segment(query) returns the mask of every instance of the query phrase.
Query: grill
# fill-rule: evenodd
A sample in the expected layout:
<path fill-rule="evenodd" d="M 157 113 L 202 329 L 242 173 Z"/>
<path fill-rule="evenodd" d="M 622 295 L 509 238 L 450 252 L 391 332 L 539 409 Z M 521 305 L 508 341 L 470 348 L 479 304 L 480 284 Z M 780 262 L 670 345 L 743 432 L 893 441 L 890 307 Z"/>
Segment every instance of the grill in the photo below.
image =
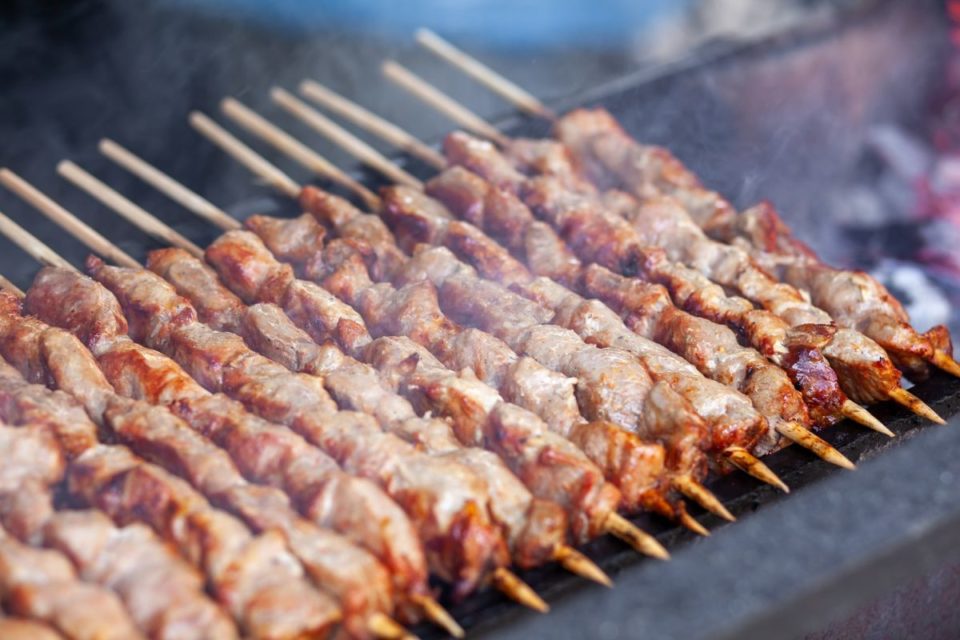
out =
<path fill-rule="evenodd" d="M 835 623 L 822 637 L 888 634 L 875 617 L 877 607 L 897 612 L 893 629 L 911 629 L 922 619 L 944 638 L 960 626 L 955 613 L 942 609 L 933 615 L 917 595 L 935 578 L 941 588 L 928 592 L 942 603 L 959 594 L 955 537 L 960 525 L 959 463 L 952 454 L 960 444 L 954 424 L 940 428 L 889 404 L 870 408 L 898 436 L 895 440 L 844 423 L 827 431 L 829 441 L 861 466 L 855 474 L 842 473 L 793 446 L 764 459 L 794 492 L 786 497 L 739 474 L 712 481 L 709 487 L 742 521 L 726 527 L 711 519 L 714 536 L 703 540 L 652 517 L 635 519 L 675 553 L 671 563 L 646 562 L 617 542 L 599 538 L 583 550 L 615 580 L 614 591 L 593 587 L 553 567 L 521 572 L 521 577 L 552 604 L 548 617 L 527 613 L 487 591 L 449 609 L 473 636 L 648 637 L 759 638 L 803 636 Z M 745 207 L 761 196 L 773 198 L 789 216 L 788 221 L 830 260 L 874 258 L 878 245 L 910 244 L 885 228 L 870 230 L 819 225 L 818 211 L 833 206 L 829 197 L 855 183 L 870 189 L 878 174 L 862 164 L 868 129 L 879 122 L 921 123 L 929 108 L 926 98 L 939 81 L 949 28 L 934 3 L 900 7 L 895 3 L 870 3 L 867 9 L 830 17 L 749 45 L 717 43 L 675 63 L 618 79 L 556 104 L 560 113 L 576 106 L 605 106 L 639 139 L 668 146 L 710 185 Z M 939 373 L 911 390 L 947 420 L 960 412 L 960 381 Z M 829 81 L 810 82 L 828 65 L 842 87 L 861 67 L 853 52 L 870 51 L 889 73 L 846 94 Z M 199 163 L 215 177 L 222 202 L 239 190 L 236 177 L 213 155 L 202 151 Z M 236 198 L 228 211 L 240 219 L 253 212 L 296 213 L 290 204 L 280 200 Z M 498 127 L 511 135 L 545 136 L 547 128 L 523 117 L 502 120 Z M 3 273 L 26 285 L 35 266 L 10 255 L 0 261 Z M 182 221 L 174 227 L 202 245 L 214 237 L 208 227 Z M 121 232 L 121 247 L 138 258 L 150 248 L 139 234 Z M 70 259 L 83 253 L 52 230 L 43 237 Z M 151 192 L 130 188 L 134 199 L 159 212 L 165 209 Z M 398 164 L 425 178 L 431 174 L 409 158 L 397 157 Z M 207 194 L 195 163 L 191 185 Z M 417 628 L 421 638 L 438 634 L 434 629 Z M 357 172 L 371 186 L 378 184 L 373 176 Z"/>

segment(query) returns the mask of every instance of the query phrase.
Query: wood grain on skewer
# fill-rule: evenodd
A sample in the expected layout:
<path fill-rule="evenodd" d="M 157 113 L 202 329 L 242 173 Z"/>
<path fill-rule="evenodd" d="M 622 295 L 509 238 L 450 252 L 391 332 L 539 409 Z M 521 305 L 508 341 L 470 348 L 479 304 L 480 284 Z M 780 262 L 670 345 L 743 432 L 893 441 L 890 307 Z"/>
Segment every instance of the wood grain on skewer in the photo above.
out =
<path fill-rule="evenodd" d="M 306 146 L 235 99 L 226 97 L 221 103 L 221 109 L 225 115 L 248 131 L 263 139 L 283 153 L 292 157 L 318 175 L 352 191 L 371 207 L 379 204 L 379 198 L 368 189 L 325 158 Z"/>
<path fill-rule="evenodd" d="M 305 79 L 299 86 L 300 93 L 307 98 L 353 123 L 364 130 L 376 131 L 377 135 L 395 147 L 416 157 L 425 163 L 437 169 L 443 169 L 446 165 L 445 157 L 409 133 L 370 111 L 344 98 L 314 81 Z"/>
<path fill-rule="evenodd" d="M 840 467 L 852 470 L 856 467 L 849 459 L 827 442 L 803 426 L 793 422 L 781 422 L 776 428 L 778 433 L 784 437 L 815 453 L 825 461 Z"/>
<path fill-rule="evenodd" d="M 288 197 L 297 198 L 301 187 L 291 178 L 274 165 L 268 162 L 203 113 L 193 111 L 189 116 L 189 122 L 196 130 L 209 140 L 221 148 L 267 184 Z"/>
<path fill-rule="evenodd" d="M 75 267 L 22 227 L 2 213 L 0 213 L 0 235 L 3 235 L 37 261 L 45 265 L 64 268 L 76 271 Z"/>
<path fill-rule="evenodd" d="M 678 516 L 678 520 L 681 525 L 693 532 L 699 535 L 706 537 L 710 536 L 710 532 L 701 524 L 683 509 Z"/>
<path fill-rule="evenodd" d="M 110 139 L 102 139 L 99 144 L 99 149 L 105 156 L 162 192 L 182 206 L 224 230 L 243 228 L 240 222 L 233 218 L 201 196 L 172 179 Z"/>
<path fill-rule="evenodd" d="M 275 87 L 270 92 L 271 98 L 275 103 L 319 133 L 331 139 L 344 148 L 349 148 L 351 154 L 365 164 L 372 167 L 395 182 L 418 188 L 423 188 L 422 182 L 390 161 L 383 163 L 381 154 L 360 139 L 334 124 L 331 120 L 288 92 L 281 88 Z"/>
<path fill-rule="evenodd" d="M 66 209 L 38 190 L 32 185 L 8 169 L 1 169 L 0 174 L 0 182 L 24 200 L 101 256 L 119 265 L 129 267 L 140 267 L 139 263 L 118 247 Z"/>
<path fill-rule="evenodd" d="M 57 172 L 78 187 L 131 222 L 135 219 L 141 219 L 146 212 L 137 205 L 77 165 L 69 161 L 61 161 L 57 166 Z M 155 223 L 148 225 L 147 233 L 163 242 L 170 244 L 176 243 L 195 256 L 203 256 L 203 250 L 198 246 L 181 234 L 167 225 Z"/>
<path fill-rule="evenodd" d="M 382 65 L 382 72 L 386 77 L 406 90 L 432 106 L 452 120 L 467 129 L 496 142 L 502 146 L 507 142 L 507 138 L 494 127 L 476 114 L 432 86 L 418 76 L 395 61 L 389 60 Z"/>
<path fill-rule="evenodd" d="M 460 50 L 430 30 L 422 28 L 417 30 L 415 37 L 418 43 L 486 86 L 493 91 L 529 114 L 550 120 L 556 119 L 556 115 L 538 99 L 527 91 Z"/>
<path fill-rule="evenodd" d="M 0 288 L 14 295 L 19 298 L 23 298 L 25 296 L 24 292 L 11 281 L 4 276 L 0 274 Z"/>
<path fill-rule="evenodd" d="M 945 424 L 945 420 L 923 401 L 912 393 L 904 388 L 896 388 L 890 395 L 890 399 L 909 409 L 916 414 L 939 424 Z"/>
<path fill-rule="evenodd" d="M 942 370 L 955 376 L 960 378 L 960 364 L 949 354 L 942 350 L 936 349 L 932 361 L 933 364 Z"/>
<path fill-rule="evenodd" d="M 896 437 L 893 432 L 863 407 L 848 399 L 843 404 L 841 408 L 842 413 L 845 417 L 871 429 L 890 437 Z"/>

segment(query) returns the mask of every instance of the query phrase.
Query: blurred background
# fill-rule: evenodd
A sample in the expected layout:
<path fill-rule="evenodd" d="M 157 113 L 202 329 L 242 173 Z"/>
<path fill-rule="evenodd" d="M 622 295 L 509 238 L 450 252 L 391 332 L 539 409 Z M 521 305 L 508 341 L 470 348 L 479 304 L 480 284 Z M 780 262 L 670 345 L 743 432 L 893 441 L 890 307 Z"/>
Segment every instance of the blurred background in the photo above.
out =
<path fill-rule="evenodd" d="M 550 103 L 573 105 L 584 101 L 605 104 L 642 140 L 666 145 L 741 208 L 770 198 L 800 235 L 832 263 L 872 270 L 906 301 L 919 329 L 944 321 L 960 332 L 960 26 L 960 3 L 953 0 L 565 0 L 325 0 L 5 0 L 0 3 L 0 165 L 10 167 L 137 257 L 158 245 L 58 177 L 54 167 L 61 158 L 73 159 L 200 243 L 213 239 L 214 231 L 104 159 L 96 151 L 97 140 L 108 135 L 237 215 L 291 208 L 252 182 L 248 174 L 189 128 L 185 115 L 196 108 L 223 122 L 217 103 L 231 95 L 267 116 L 343 167 L 356 166 L 344 154 L 272 106 L 266 93 L 275 84 L 291 90 L 309 77 L 389 118 L 427 141 L 437 142 L 452 125 L 382 79 L 379 69 L 384 58 L 396 58 L 485 117 L 499 122 L 513 113 L 507 104 L 413 44 L 413 30 L 428 26 Z M 938 637 L 935 612 L 956 611 L 942 599 L 960 590 L 960 569 L 953 567 L 914 583 L 816 637 Z M 0 191 L 0 208 L 78 265 L 87 251 L 13 196 Z M 39 267 L 6 241 L 0 241 L 0 272 L 25 288 Z M 253 143 L 300 182 L 311 179 L 306 171 Z"/>

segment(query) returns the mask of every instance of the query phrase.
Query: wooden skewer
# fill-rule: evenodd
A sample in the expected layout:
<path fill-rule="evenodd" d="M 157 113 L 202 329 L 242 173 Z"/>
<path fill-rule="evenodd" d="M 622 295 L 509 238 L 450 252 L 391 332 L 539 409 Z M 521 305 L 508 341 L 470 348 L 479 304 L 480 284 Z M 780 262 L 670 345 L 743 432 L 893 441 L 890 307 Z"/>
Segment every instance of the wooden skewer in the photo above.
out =
<path fill-rule="evenodd" d="M 25 296 L 24 292 L 11 281 L 4 276 L 0 274 L 0 288 L 12 294 L 21 299 Z"/>
<path fill-rule="evenodd" d="M 549 605 L 528 585 L 512 572 L 504 568 L 494 569 L 492 580 L 497 589 L 506 594 L 513 600 L 533 610 L 543 613 L 549 612 Z"/>
<path fill-rule="evenodd" d="M 699 535 L 706 537 L 710 537 L 710 532 L 701 524 L 688 513 L 684 510 L 681 509 L 677 517 L 679 523 L 686 528 Z"/>
<path fill-rule="evenodd" d="M 382 612 L 374 612 L 366 618 L 366 626 L 369 632 L 375 637 L 384 640 L 417 640 L 415 636 L 397 622 Z"/>
<path fill-rule="evenodd" d="M 855 464 L 831 445 L 808 429 L 797 423 L 791 422 L 781 422 L 776 427 L 777 432 L 784 437 L 811 451 L 827 462 L 851 470 L 855 468 Z"/>
<path fill-rule="evenodd" d="M 933 364 L 944 371 L 960 378 L 960 364 L 953 358 L 951 354 L 947 353 L 943 350 L 937 349 L 934 353 L 932 360 Z"/>
<path fill-rule="evenodd" d="M 452 120 L 465 128 L 491 140 L 504 147 L 509 140 L 495 128 L 473 112 L 444 94 L 412 72 L 395 61 L 389 60 L 382 65 L 382 72 L 386 77 L 406 90 L 429 104 Z"/>
<path fill-rule="evenodd" d="M 845 417 L 871 429 L 892 438 L 896 435 L 887 427 L 864 408 L 851 400 L 847 399 L 841 407 L 841 412 Z"/>
<path fill-rule="evenodd" d="M 606 518 L 604 524 L 607 532 L 621 539 L 642 554 L 662 560 L 668 560 L 670 556 L 669 552 L 652 536 L 634 525 L 621 515 L 612 511 Z"/>
<path fill-rule="evenodd" d="M 391 162 L 383 163 L 381 154 L 364 142 L 336 125 L 328 118 L 280 87 L 274 87 L 270 93 L 272 100 L 286 111 L 326 137 L 330 138 L 344 146 L 349 145 L 354 149 L 354 155 L 363 163 L 374 168 L 395 182 L 422 189 L 423 185 L 421 181 Z"/>
<path fill-rule="evenodd" d="M 29 204 L 59 225 L 98 254 L 120 266 L 139 267 L 139 263 L 73 214 L 38 190 L 32 185 L 5 167 L 0 172 L 0 182 Z"/>
<path fill-rule="evenodd" d="M 279 128 L 245 106 L 234 98 L 225 98 L 221 103 L 221 108 L 225 115 L 248 131 L 266 140 L 273 146 L 286 155 L 296 158 L 299 162 L 315 173 L 354 192 L 358 196 L 369 206 L 379 206 L 379 198 L 367 188 L 355 180 L 319 154 L 310 149 Z"/>
<path fill-rule="evenodd" d="M 102 139 L 99 144 L 99 150 L 107 157 L 189 210 L 222 229 L 227 230 L 243 228 L 241 223 L 201 196 L 166 175 L 110 139 Z"/>
<path fill-rule="evenodd" d="M 447 633 L 456 638 L 461 638 L 465 637 L 465 633 L 463 629 L 451 615 L 433 597 L 417 594 L 413 594 L 409 596 L 412 603 L 420 608 L 428 619 L 438 626 L 444 629 Z"/>
<path fill-rule="evenodd" d="M 731 463 L 739 469 L 756 478 L 779 489 L 785 493 L 790 493 L 789 488 L 768 466 L 755 456 L 744 448 L 737 446 L 730 446 L 723 453 Z"/>
<path fill-rule="evenodd" d="M 565 545 L 559 545 L 555 551 L 555 559 L 572 572 L 605 585 L 609 584 L 609 578 L 590 560 L 575 550 Z M 495 584 L 510 597 L 519 603 L 528 606 L 533 603 L 533 608 L 539 611 L 541 604 L 546 605 L 532 589 L 504 568 L 500 580 L 495 580 Z M 165 224 L 147 211 L 141 209 L 134 214 L 131 221 L 145 231 L 151 228 L 163 228 Z M 174 180 L 150 165 L 151 170 L 164 177 L 164 180 L 153 183 L 162 193 L 167 193 L 168 181 Z M 179 183 L 177 186 L 193 195 L 197 195 Z M 436 623 L 443 626 L 447 624 L 442 617 Z M 516 586 L 518 591 L 507 591 Z M 138 162 L 146 164 L 143 160 L 136 158 Z M 436 612 L 439 604 L 432 608 Z M 175 246 L 181 246 L 174 242 L 170 242 Z M 121 166 L 127 166 L 122 161 Z M 517 585 L 523 585 L 522 589 Z"/>
<path fill-rule="evenodd" d="M 708 491 L 703 485 L 695 481 L 690 475 L 680 475 L 672 479 L 672 485 L 686 497 L 698 503 L 711 513 L 721 518 L 731 522 L 736 520 L 735 516 L 731 513 L 713 493 Z"/>
<path fill-rule="evenodd" d="M 443 169 L 446 165 L 445 157 L 409 133 L 370 111 L 340 96 L 312 80 L 305 80 L 299 86 L 299 90 L 302 95 L 327 109 L 348 120 L 365 130 L 376 130 L 379 136 L 393 146 L 414 156 L 436 169 Z"/>
<path fill-rule="evenodd" d="M 70 161 L 61 161 L 57 166 L 57 172 L 80 189 L 85 191 L 129 221 L 141 219 L 146 212 L 137 205 L 98 179 Z M 147 233 L 167 244 L 177 244 L 196 257 L 202 257 L 203 250 L 184 236 L 167 225 L 158 223 L 148 225 Z"/>
<path fill-rule="evenodd" d="M 58 267 L 78 271 L 75 267 L 22 227 L 2 213 L 0 213 L 0 235 L 3 235 L 37 261 L 44 265 Z"/>
<path fill-rule="evenodd" d="M 499 95 L 529 114 L 552 121 L 556 119 L 556 114 L 534 96 L 522 88 L 460 50 L 430 30 L 422 28 L 417 30 L 415 37 L 418 43 L 475 79 Z"/>
<path fill-rule="evenodd" d="M 945 420 L 923 401 L 906 389 L 899 387 L 890 393 L 889 398 L 907 408 L 911 411 L 927 419 L 939 424 L 945 424 Z"/>

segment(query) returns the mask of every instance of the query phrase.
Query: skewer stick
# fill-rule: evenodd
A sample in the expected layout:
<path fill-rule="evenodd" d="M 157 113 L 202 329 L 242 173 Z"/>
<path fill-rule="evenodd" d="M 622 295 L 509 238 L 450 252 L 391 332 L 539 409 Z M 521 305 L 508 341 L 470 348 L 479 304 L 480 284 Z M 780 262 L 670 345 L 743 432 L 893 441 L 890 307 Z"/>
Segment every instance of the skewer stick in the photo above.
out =
<path fill-rule="evenodd" d="M 811 451 L 827 462 L 843 468 L 852 470 L 856 467 L 849 459 L 831 445 L 808 429 L 795 422 L 782 422 L 776 425 L 777 432 L 784 437 Z"/>
<path fill-rule="evenodd" d="M 710 532 L 694 518 L 684 510 L 679 510 L 678 520 L 681 525 L 699 535 L 706 537 L 710 537 Z"/>
<path fill-rule="evenodd" d="M 790 493 L 789 487 L 763 462 L 743 447 L 736 446 L 732 446 L 725 449 L 724 454 L 730 463 L 750 475 L 781 490 L 783 493 Z"/>
<path fill-rule="evenodd" d="M 473 112 L 444 94 L 412 72 L 394 61 L 388 60 L 382 64 L 382 73 L 393 82 L 432 106 L 459 125 L 495 142 L 500 146 L 505 146 L 509 140 L 495 128 Z"/>
<path fill-rule="evenodd" d="M 68 232 L 96 253 L 116 264 L 128 267 L 140 267 L 139 263 L 95 230 L 79 219 L 72 213 L 54 201 L 7 168 L 0 171 L 0 182 L 25 201 Z"/>
<path fill-rule="evenodd" d="M 851 400 L 847 399 L 841 407 L 841 411 L 844 416 L 860 424 L 889 437 L 896 437 L 893 432 L 864 408 Z"/>
<path fill-rule="evenodd" d="M 413 594 L 409 596 L 411 602 L 422 610 L 424 614 L 430 621 L 444 629 L 447 633 L 456 638 L 463 638 L 465 634 L 464 630 L 450 614 L 432 597 L 425 595 Z"/>
<path fill-rule="evenodd" d="M 12 294 L 21 299 L 25 297 L 25 293 L 11 281 L 4 276 L 0 274 L 0 289 Z"/>
<path fill-rule="evenodd" d="M 351 122 L 361 128 L 374 133 L 395 147 L 412 155 L 438 170 L 446 166 L 445 158 L 435 150 L 404 130 L 370 111 L 311 80 L 305 80 L 299 86 L 300 93 L 307 98 Z"/>
<path fill-rule="evenodd" d="M 341 170 L 325 158 L 298 141 L 281 129 L 233 98 L 225 98 L 221 103 L 221 108 L 224 114 L 249 132 L 261 138 L 285 154 L 292 157 L 318 175 L 350 190 L 362 199 L 369 207 L 379 203 L 379 198 L 368 189 Z"/>
<path fill-rule="evenodd" d="M 131 222 L 146 218 L 150 218 L 145 231 L 152 236 L 168 244 L 176 244 L 182 247 L 196 257 L 202 257 L 203 250 L 184 236 L 167 225 L 149 217 L 146 211 L 98 179 L 70 161 L 61 161 L 57 166 L 58 173 L 75 185 L 126 219 Z"/>
<path fill-rule="evenodd" d="M 382 612 L 374 612 L 366 618 L 366 626 L 369 632 L 375 637 L 384 640 L 416 640 L 416 637 L 411 634 L 402 626 L 394 620 Z"/>
<path fill-rule="evenodd" d="M 283 89 L 275 86 L 270 93 L 272 100 L 286 111 L 326 137 L 331 138 L 342 147 L 350 150 L 351 154 L 365 164 L 374 168 L 395 182 L 422 189 L 422 182 L 393 163 L 382 161 L 382 155 L 366 143 L 335 124 L 327 117 Z"/>
<path fill-rule="evenodd" d="M 77 269 L 42 242 L 4 214 L 0 212 L 0 235 L 3 235 L 33 258 L 42 264 L 77 271 Z"/>
<path fill-rule="evenodd" d="M 482 63 L 457 48 L 430 30 L 423 28 L 417 30 L 415 37 L 418 43 L 476 80 L 522 110 L 534 116 L 552 121 L 556 119 L 556 115 L 538 99 L 528 92 Z"/>
<path fill-rule="evenodd" d="M 727 521 L 734 522 L 736 519 L 715 495 L 698 482 L 688 475 L 681 475 L 672 479 L 673 486 L 685 496 L 699 504 L 709 512 Z"/>
<path fill-rule="evenodd" d="M 191 126 L 247 168 L 271 187 L 283 194 L 294 199 L 298 197 L 301 187 L 291 178 L 224 129 L 218 124 L 202 113 L 194 111 L 188 116 Z"/>
<path fill-rule="evenodd" d="M 604 526 L 606 532 L 621 539 L 640 553 L 661 560 L 668 560 L 670 556 L 669 552 L 652 536 L 634 525 L 622 516 L 615 512 L 611 512 L 605 517 Z"/>
<path fill-rule="evenodd" d="M 936 349 L 931 361 L 934 365 L 946 372 L 960 378 L 960 364 L 952 356 L 952 355 L 942 350 Z"/>
<path fill-rule="evenodd" d="M 900 404 L 920 416 L 939 424 L 945 424 L 945 420 L 941 417 L 930 407 L 918 397 L 902 387 L 899 387 L 889 394 L 889 398 Z"/>
<path fill-rule="evenodd" d="M 518 603 L 541 613 L 549 613 L 549 605 L 528 585 L 512 572 L 502 567 L 493 571 L 492 582 L 500 591 Z"/>
<path fill-rule="evenodd" d="M 568 545 L 558 545 L 553 554 L 553 559 L 570 572 L 612 589 L 613 584 L 609 576 L 592 561 L 579 551 Z"/>
<path fill-rule="evenodd" d="M 238 229 L 242 227 L 241 223 L 207 200 L 155 168 L 112 140 L 103 138 L 99 144 L 99 150 L 110 159 L 169 197 L 185 208 L 202 217 L 216 226 L 224 230 Z"/>

